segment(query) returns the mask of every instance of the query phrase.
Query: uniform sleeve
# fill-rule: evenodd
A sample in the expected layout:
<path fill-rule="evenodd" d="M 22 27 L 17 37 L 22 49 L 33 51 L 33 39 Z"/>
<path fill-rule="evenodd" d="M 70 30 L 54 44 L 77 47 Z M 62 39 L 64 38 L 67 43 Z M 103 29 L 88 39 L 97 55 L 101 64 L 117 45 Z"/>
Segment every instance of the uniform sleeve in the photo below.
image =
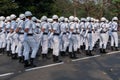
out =
<path fill-rule="evenodd" d="M 15 29 L 16 24 L 14 23 L 11 24 L 11 29 Z"/>
<path fill-rule="evenodd" d="M 9 22 L 6 26 L 6 28 L 11 28 L 9 27 L 11 26 Z"/>
<path fill-rule="evenodd" d="M 31 23 L 29 22 L 31 21 L 27 21 L 25 25 L 25 28 L 30 28 Z"/>

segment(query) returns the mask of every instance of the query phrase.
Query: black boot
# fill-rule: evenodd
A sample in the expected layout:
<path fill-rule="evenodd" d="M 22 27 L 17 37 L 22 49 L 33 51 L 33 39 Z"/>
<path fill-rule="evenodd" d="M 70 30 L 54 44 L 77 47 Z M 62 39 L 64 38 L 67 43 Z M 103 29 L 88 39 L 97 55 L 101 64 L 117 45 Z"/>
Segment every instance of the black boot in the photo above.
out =
<path fill-rule="evenodd" d="M 118 47 L 115 47 L 115 50 L 118 51 Z"/>
<path fill-rule="evenodd" d="M 69 57 L 72 58 L 73 58 L 72 54 L 74 53 L 70 52 L 69 53 Z"/>
<path fill-rule="evenodd" d="M 83 46 L 80 46 L 80 49 L 83 50 Z"/>
<path fill-rule="evenodd" d="M 55 63 L 63 62 L 61 60 L 60 61 L 58 56 L 55 56 Z"/>
<path fill-rule="evenodd" d="M 65 57 L 65 52 L 63 51 L 61 51 L 60 54 L 62 57 Z"/>
<path fill-rule="evenodd" d="M 88 57 L 89 55 L 89 53 L 87 49 L 85 52 Z"/>
<path fill-rule="evenodd" d="M 24 61 L 24 56 L 20 56 L 19 59 L 19 63 L 23 63 Z"/>
<path fill-rule="evenodd" d="M 103 53 L 106 54 L 107 53 L 105 49 L 103 49 Z"/>
<path fill-rule="evenodd" d="M 30 66 L 32 67 L 36 67 L 36 65 L 34 63 L 34 58 L 31 58 L 30 61 Z"/>
<path fill-rule="evenodd" d="M 27 59 L 26 61 L 25 59 L 24 64 L 25 69 L 26 67 L 30 67 L 30 65 Z"/>
<path fill-rule="evenodd" d="M 48 50 L 48 54 L 52 54 L 52 50 L 53 51 L 50 47 Z"/>
<path fill-rule="evenodd" d="M 46 55 L 48 54 L 44 54 L 44 57 L 47 59 L 51 59 Z"/>
<path fill-rule="evenodd" d="M 2 48 L 0 48 L 0 53 L 2 53 Z"/>
<path fill-rule="evenodd" d="M 74 51 L 73 54 L 73 59 L 77 59 L 78 57 L 76 55 L 77 51 Z"/>
<path fill-rule="evenodd" d="M 114 49 L 114 47 L 112 45 L 111 48 L 112 52 Z"/>
<path fill-rule="evenodd" d="M 77 54 L 81 54 L 80 49 L 79 47 L 77 50 Z"/>
<path fill-rule="evenodd" d="M 4 55 L 5 51 L 5 48 L 2 48 L 2 52 Z"/>
<path fill-rule="evenodd" d="M 89 52 L 89 56 L 94 56 L 92 53 L 91 49 Z"/>
<path fill-rule="evenodd" d="M 11 56 L 11 52 L 10 51 L 6 51 L 7 56 Z"/>
<path fill-rule="evenodd" d="M 53 62 L 57 61 L 56 60 L 55 55 L 53 55 Z"/>
<path fill-rule="evenodd" d="M 42 58 L 44 61 L 45 57 L 45 54 L 42 54 Z"/>
<path fill-rule="evenodd" d="M 102 48 L 98 49 L 100 50 L 100 53 L 104 53 L 103 52 Z"/>
<path fill-rule="evenodd" d="M 11 55 L 12 59 L 17 59 L 17 53 L 13 54 L 12 53 L 12 57 Z"/>

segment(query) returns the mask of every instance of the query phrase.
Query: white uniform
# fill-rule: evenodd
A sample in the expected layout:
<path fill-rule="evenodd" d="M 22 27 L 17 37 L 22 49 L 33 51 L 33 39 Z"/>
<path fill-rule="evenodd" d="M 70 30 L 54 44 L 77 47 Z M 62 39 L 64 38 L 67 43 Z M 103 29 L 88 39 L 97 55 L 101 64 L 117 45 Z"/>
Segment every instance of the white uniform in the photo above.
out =
<path fill-rule="evenodd" d="M 70 58 L 77 58 L 76 55 L 78 46 L 77 41 L 78 43 L 77 38 L 76 31 L 77 33 L 76 28 L 76 26 L 74 22 L 70 22 L 69 25 L 70 32 L 69 39 L 69 50 Z"/>
<path fill-rule="evenodd" d="M 53 38 L 53 55 L 58 56 L 59 56 L 59 52 L 60 46 L 59 48 L 60 44 L 60 38 L 59 40 L 60 31 L 60 24 L 59 23 L 54 21 L 52 24 L 52 27 L 55 32 L 54 31 Z"/>
<path fill-rule="evenodd" d="M 60 47 L 61 51 L 60 49 L 61 53 L 62 54 L 60 55 L 65 56 L 65 54 L 68 44 L 69 44 L 68 37 L 67 33 L 68 25 L 67 26 L 65 22 L 62 22 L 60 27 L 61 31 L 60 37 L 61 41 L 61 45 L 60 43 L 61 46 Z"/>
<path fill-rule="evenodd" d="M 85 46 L 86 54 L 91 56 L 92 55 L 91 52 L 93 49 L 93 37 L 92 33 L 93 35 L 94 26 L 92 22 L 88 22 L 90 23 L 87 23 L 86 27 L 87 25 L 87 29 L 85 35 L 84 35 L 86 38 Z"/>
<path fill-rule="evenodd" d="M 4 21 L 0 21 L 0 50 L 1 48 L 3 53 L 4 52 L 3 48 L 4 50 L 6 45 L 6 41 L 5 37 L 6 39 L 5 30 L 5 25 Z"/>
<path fill-rule="evenodd" d="M 7 44 L 6 50 L 9 56 L 10 50 L 10 46 L 12 42 L 12 40 L 10 38 L 6 40 L 6 44 Z M 8 35 L 10 30 L 11 24 L 11 22 L 7 22 L 5 27 L 6 29 L 6 37 Z"/>
<path fill-rule="evenodd" d="M 18 53 L 18 57 L 22 57 L 23 56 L 22 52 L 23 50 L 23 44 L 24 34 L 25 22 L 26 21 L 20 20 L 17 25 L 18 28 L 20 29 L 18 33 L 18 39 L 19 41 L 16 51 Z"/>
<path fill-rule="evenodd" d="M 106 23 L 102 22 L 100 25 L 100 43 L 99 47 L 100 45 L 100 50 L 103 49 L 103 51 L 99 51 L 105 53 L 106 53 L 105 49 L 106 49 L 109 36 L 108 33 L 109 25 Z"/>
<path fill-rule="evenodd" d="M 47 22 L 46 21 L 42 21 L 44 22 L 41 22 L 41 30 L 43 30 L 42 33 L 42 41 L 41 39 L 42 45 L 42 58 L 44 59 L 45 58 L 49 58 L 47 57 L 48 49 L 48 37 L 49 27 Z"/>
<path fill-rule="evenodd" d="M 115 47 L 118 48 L 118 33 L 117 32 L 118 26 L 117 22 L 113 21 L 111 24 L 111 47 L 113 47 L 115 43 Z"/>
<path fill-rule="evenodd" d="M 25 58 L 25 60 L 29 60 L 29 56 L 30 54 L 30 58 L 35 58 L 36 57 L 37 49 L 39 48 L 36 47 L 37 43 L 33 35 L 33 31 L 35 28 L 36 27 L 32 20 L 26 19 L 25 22 L 25 29 L 29 29 L 28 33 L 25 32 L 24 35 L 24 42 L 23 40 L 24 49 L 23 54 Z M 31 56 L 30 53 L 31 49 L 32 51 Z"/>

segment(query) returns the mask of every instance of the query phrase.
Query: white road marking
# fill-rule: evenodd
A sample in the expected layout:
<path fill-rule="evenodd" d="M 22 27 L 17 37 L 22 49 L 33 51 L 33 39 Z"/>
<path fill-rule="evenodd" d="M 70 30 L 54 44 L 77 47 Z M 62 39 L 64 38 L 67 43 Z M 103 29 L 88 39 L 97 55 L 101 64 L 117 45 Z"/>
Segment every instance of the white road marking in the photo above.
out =
<path fill-rule="evenodd" d="M 92 58 L 102 56 L 100 55 L 96 55 L 94 56 L 86 57 L 73 60 L 72 59 L 73 62 L 76 61 L 84 60 Z M 115 52 L 110 52 L 104 55 L 116 54 L 114 53 L 119 53 L 120 51 L 113 51 Z"/>
<path fill-rule="evenodd" d="M 8 76 L 14 74 L 14 72 L 9 73 L 1 74 L 0 77 Z"/>
<path fill-rule="evenodd" d="M 87 57 L 76 59 L 72 60 L 73 62 L 76 61 L 84 60 L 92 58 L 102 56 L 100 55 L 94 55 L 96 56 Z"/>
<path fill-rule="evenodd" d="M 64 64 L 64 62 L 60 62 L 62 63 L 57 63 L 48 65 L 37 67 L 24 70 L 26 71 L 30 71 L 43 68 L 52 67 L 58 65 Z"/>
<path fill-rule="evenodd" d="M 51 67 L 63 64 L 65 63 L 63 62 L 59 63 L 57 63 L 43 66 L 32 68 L 24 70 L 27 72 L 35 70 L 44 68 Z M 86 57 L 73 60 L 72 59 L 73 62 L 83 60 L 85 60 L 97 57 L 102 56 L 100 55 L 96 55 L 94 56 Z M 11 73 L 0 74 L 0 77 L 3 77 L 15 74 L 15 72 L 11 72 Z M 113 51 L 115 52 L 110 52 L 105 55 L 108 55 L 118 53 L 120 52 L 120 51 Z M 23 71 L 18 71 L 18 73 L 21 72 Z"/>
<path fill-rule="evenodd" d="M 117 53 L 119 53 L 120 51 L 113 51 L 115 52 L 110 52 L 105 55 L 107 55 Z"/>

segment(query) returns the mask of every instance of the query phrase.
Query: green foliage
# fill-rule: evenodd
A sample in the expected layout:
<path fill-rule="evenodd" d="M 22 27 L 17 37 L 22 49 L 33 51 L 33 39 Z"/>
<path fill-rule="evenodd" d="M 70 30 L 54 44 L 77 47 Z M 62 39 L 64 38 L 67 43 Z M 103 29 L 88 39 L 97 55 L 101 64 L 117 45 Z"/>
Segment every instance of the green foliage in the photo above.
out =
<path fill-rule="evenodd" d="M 68 17 L 71 15 L 72 15 L 76 14 L 79 18 L 84 17 L 90 16 L 92 17 L 99 18 L 103 16 L 108 17 L 106 18 L 110 19 L 114 16 L 116 16 L 120 17 L 119 14 L 120 16 L 120 0 L 112 0 L 109 2 L 105 4 L 104 4 L 101 2 L 100 2 L 97 4 L 96 5 L 93 1 L 89 0 L 85 0 L 88 1 L 83 4 L 78 2 L 76 3 L 73 2 L 77 0 L 0 0 L 0 15 L 4 15 L 5 16 L 9 15 L 13 13 L 17 15 L 21 14 L 19 13 L 24 13 L 25 11 L 30 10 L 33 14 L 35 16 L 40 18 L 41 16 L 45 15 L 49 17 L 52 17 L 53 14 L 58 14 L 56 15 Z M 106 4 L 109 4 L 107 7 Z"/>

